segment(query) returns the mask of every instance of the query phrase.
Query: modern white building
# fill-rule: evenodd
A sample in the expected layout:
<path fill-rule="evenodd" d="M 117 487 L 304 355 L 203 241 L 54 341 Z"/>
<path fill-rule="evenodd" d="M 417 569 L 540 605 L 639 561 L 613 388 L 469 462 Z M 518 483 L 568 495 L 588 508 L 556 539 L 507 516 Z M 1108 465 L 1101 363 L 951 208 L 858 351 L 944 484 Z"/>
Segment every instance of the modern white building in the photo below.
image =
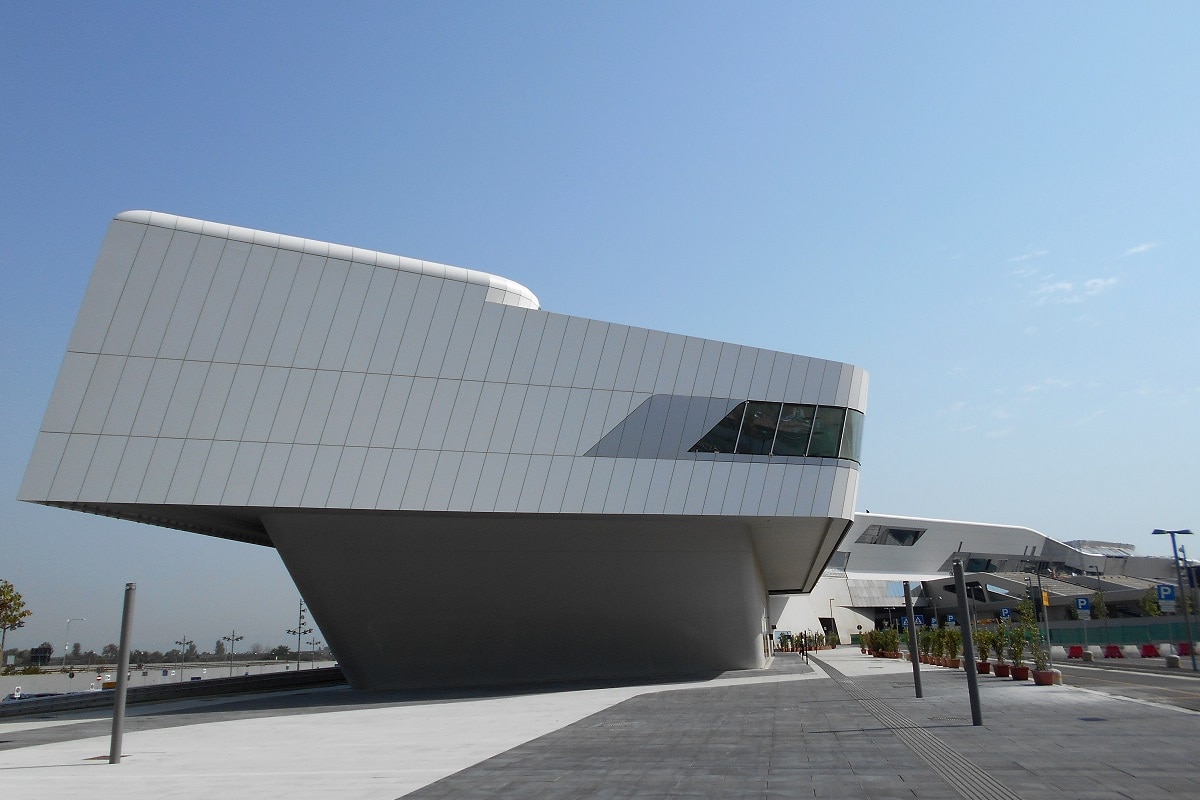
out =
<path fill-rule="evenodd" d="M 152 212 L 119 214 L 105 237 L 21 490 L 20 499 L 276 548 L 353 684 L 362 688 L 472 684 L 689 673 L 760 666 L 770 645 L 769 595 L 811 591 L 853 518 L 867 380 L 864 370 L 847 364 L 546 312 L 528 289 L 504 278 L 421 260 Z"/>
<path fill-rule="evenodd" d="M 898 624 L 904 612 L 903 580 L 909 581 L 914 602 L 927 619 L 957 613 L 952 574 L 954 560 L 962 560 L 973 611 L 988 617 L 1005 608 L 1012 610 L 1029 589 L 1039 586 L 1049 594 L 1051 620 L 1067 620 L 1076 598 L 1102 593 L 1113 610 L 1136 606 L 1141 596 L 1161 583 L 1176 583 L 1175 566 L 1171 558 L 1135 555 L 1135 548 L 1128 544 L 1088 541 L 1061 542 L 1028 527 L 868 513 L 855 513 L 854 521 L 813 591 L 804 595 L 771 598 L 771 616 L 779 631 L 836 632 L 845 644 L 861 629 Z"/>

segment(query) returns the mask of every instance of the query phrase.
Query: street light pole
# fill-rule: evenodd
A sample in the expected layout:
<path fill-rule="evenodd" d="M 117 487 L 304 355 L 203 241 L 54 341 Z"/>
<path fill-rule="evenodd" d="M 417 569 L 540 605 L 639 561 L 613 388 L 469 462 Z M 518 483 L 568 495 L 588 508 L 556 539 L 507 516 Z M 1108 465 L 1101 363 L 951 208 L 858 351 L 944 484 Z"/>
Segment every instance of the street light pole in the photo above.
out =
<path fill-rule="evenodd" d="M 297 670 L 300 671 L 301 659 L 301 649 L 303 636 L 313 632 L 311 628 L 304 628 L 306 610 L 303 600 L 301 600 L 297 628 L 286 630 L 288 634 L 297 636 Z"/>
<path fill-rule="evenodd" d="M 183 682 L 184 678 L 184 666 L 186 659 L 186 655 L 187 647 L 195 643 L 191 640 L 187 639 L 186 635 L 173 643 L 180 646 L 181 657 L 180 664 L 180 681 Z"/>
<path fill-rule="evenodd" d="M 230 677 L 232 677 L 233 673 L 234 652 L 237 641 L 240 641 L 245 637 L 236 635 L 236 630 L 232 630 L 230 636 L 223 636 L 221 640 L 230 642 Z"/>
<path fill-rule="evenodd" d="M 1052 660 L 1052 649 L 1050 637 L 1049 620 L 1049 604 L 1046 602 L 1047 596 L 1045 592 L 1042 588 L 1040 569 L 1037 575 L 1039 596 L 1037 605 L 1041 608 L 1043 624 L 1045 629 L 1045 640 L 1048 667 L 1053 669 Z"/>
<path fill-rule="evenodd" d="M 69 618 L 66 623 L 66 630 L 64 636 L 64 644 L 63 659 L 64 669 L 66 669 L 67 665 L 69 634 L 70 623 L 74 621 L 82 621 L 87 622 L 86 618 Z"/>
<path fill-rule="evenodd" d="M 1191 535 L 1192 531 L 1188 529 L 1170 531 L 1159 529 L 1154 529 L 1152 535 L 1169 535 L 1171 540 L 1176 571 L 1179 594 L 1178 601 L 1183 603 L 1186 630 L 1188 639 L 1188 648 L 1190 653 L 1193 672 L 1198 672 L 1196 656 L 1188 604 L 1188 598 L 1184 593 L 1184 589 L 1178 549 L 1176 541 L 1176 535 Z"/>
<path fill-rule="evenodd" d="M 319 640 L 316 640 L 314 636 L 307 642 L 311 645 L 310 669 L 315 669 L 315 656 L 317 647 L 323 643 Z"/>

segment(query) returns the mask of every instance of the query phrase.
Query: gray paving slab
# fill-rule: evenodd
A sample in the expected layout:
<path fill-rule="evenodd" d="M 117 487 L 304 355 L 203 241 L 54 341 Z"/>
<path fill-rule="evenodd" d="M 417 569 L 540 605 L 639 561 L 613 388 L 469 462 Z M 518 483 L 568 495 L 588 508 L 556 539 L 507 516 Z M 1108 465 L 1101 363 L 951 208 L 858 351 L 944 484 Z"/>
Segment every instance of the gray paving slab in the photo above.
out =
<path fill-rule="evenodd" d="M 800 681 L 764 685 L 716 686 L 636 697 L 404 796 L 416 800 L 466 796 L 503 786 L 503 796 L 563 799 L 603 796 L 737 798 L 801 797 L 1022 799 L 1196 797 L 1200 773 L 1194 764 L 1200 732 L 1200 715 L 1063 687 L 1043 687 L 980 675 L 984 726 L 972 727 L 964 672 L 939 669 L 924 669 L 925 698 L 914 698 L 910 674 L 892 669 L 885 675 L 870 675 L 859 665 L 858 674 L 839 683 Z M 854 657 L 843 653 L 822 659 L 831 674 Z"/>

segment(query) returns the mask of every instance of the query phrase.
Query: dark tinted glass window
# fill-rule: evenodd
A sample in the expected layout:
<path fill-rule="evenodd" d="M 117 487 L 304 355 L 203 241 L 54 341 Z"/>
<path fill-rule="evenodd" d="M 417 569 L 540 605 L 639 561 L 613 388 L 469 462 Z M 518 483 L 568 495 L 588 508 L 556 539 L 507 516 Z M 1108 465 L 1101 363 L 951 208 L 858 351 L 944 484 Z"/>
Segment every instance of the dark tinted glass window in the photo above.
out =
<path fill-rule="evenodd" d="M 856 461 L 860 461 L 863 422 L 864 416 L 861 412 L 852 409 L 847 411 L 844 432 L 840 448 L 839 457 Z"/>
<path fill-rule="evenodd" d="M 809 457 L 837 457 L 839 453 L 839 447 L 845 414 L 845 409 L 837 407 L 818 407 L 816 415 L 808 452 Z"/>
<path fill-rule="evenodd" d="M 722 419 L 719 423 L 691 448 L 689 452 L 718 453 L 733 453 L 745 409 L 747 404 L 743 402 L 739 404 Z"/>
<path fill-rule="evenodd" d="M 766 455 L 770 454 L 780 413 L 781 403 L 749 402 L 743 422 L 736 452 L 740 454 Z"/>
<path fill-rule="evenodd" d="M 782 456 L 806 456 L 816 407 L 811 405 L 784 404 L 783 407 L 773 453 Z"/>

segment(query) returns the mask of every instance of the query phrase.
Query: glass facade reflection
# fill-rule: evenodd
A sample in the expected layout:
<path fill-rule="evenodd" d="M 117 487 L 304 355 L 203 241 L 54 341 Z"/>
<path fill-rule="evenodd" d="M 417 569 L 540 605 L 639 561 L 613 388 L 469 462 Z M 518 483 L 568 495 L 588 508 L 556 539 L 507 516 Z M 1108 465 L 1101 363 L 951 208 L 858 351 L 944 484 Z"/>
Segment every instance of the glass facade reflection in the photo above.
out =
<path fill-rule="evenodd" d="M 859 411 L 842 407 L 756 401 L 747 401 L 739 404 L 688 450 L 694 453 L 721 453 L 751 455 L 841 458 L 859 462 L 864 415 Z"/>

